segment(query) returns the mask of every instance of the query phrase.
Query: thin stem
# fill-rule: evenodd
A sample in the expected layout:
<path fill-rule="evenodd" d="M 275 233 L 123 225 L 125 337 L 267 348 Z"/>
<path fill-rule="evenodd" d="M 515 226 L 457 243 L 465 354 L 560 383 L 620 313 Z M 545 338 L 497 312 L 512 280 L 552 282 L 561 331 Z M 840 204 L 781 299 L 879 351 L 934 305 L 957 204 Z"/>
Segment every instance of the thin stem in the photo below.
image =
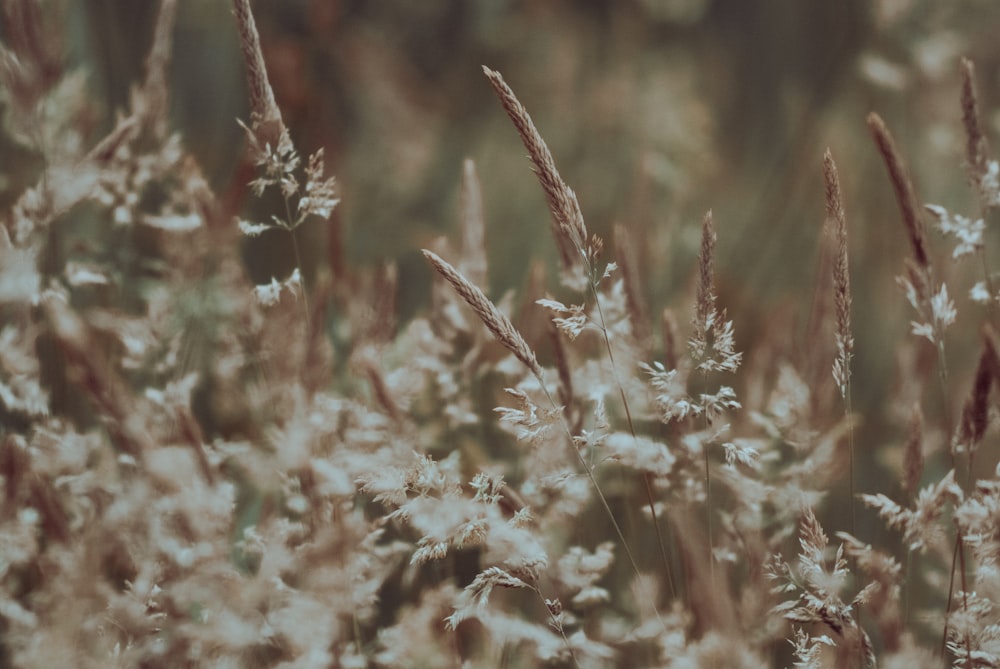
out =
<path fill-rule="evenodd" d="M 352 626 L 355 639 L 355 644 L 359 655 L 366 655 L 363 650 L 363 645 L 361 629 L 357 613 L 352 614 Z"/>
<path fill-rule="evenodd" d="M 538 586 L 531 586 L 531 589 L 537 594 L 549 616 L 551 625 L 561 636 L 574 665 L 579 669 L 580 665 L 574 653 L 561 621 L 556 618 L 543 594 Z"/>
<path fill-rule="evenodd" d="M 962 531 L 957 531 L 949 582 L 949 588 L 946 606 L 944 627 L 941 644 L 941 654 L 944 655 L 949 629 L 949 619 L 954 591 L 956 564 L 960 572 L 963 600 L 963 610 L 968 610 L 968 594 L 966 574 L 966 565 Z M 966 639 L 968 657 L 971 657 L 971 650 L 970 639 Z"/>
<path fill-rule="evenodd" d="M 634 441 L 637 437 L 628 401 L 622 384 L 619 377 L 601 302 L 595 283 L 590 281 L 590 288 L 594 298 L 600 320 L 600 325 L 614 378 L 620 394 L 630 432 Z M 671 596 L 676 598 L 676 591 L 666 547 L 656 510 L 650 474 L 644 471 L 643 479 L 647 500 L 660 552 L 661 559 Z"/>
<path fill-rule="evenodd" d="M 286 227 L 291 237 L 296 266 L 299 270 L 300 274 L 303 299 L 303 305 L 305 317 L 308 333 L 310 325 L 310 309 L 304 276 L 302 276 L 302 263 L 297 238 L 295 231 L 299 225 L 292 225 L 292 219 L 290 202 L 288 197 L 284 197 L 284 202 L 286 214 Z"/>
<path fill-rule="evenodd" d="M 963 603 L 963 610 L 968 612 L 968 588 L 966 572 L 966 564 L 964 546 L 964 538 L 960 529 L 956 537 L 958 548 L 959 565 L 962 589 Z M 972 655 L 971 646 L 971 639 L 966 634 L 966 643 L 967 657 L 971 659 Z"/>
<path fill-rule="evenodd" d="M 985 248 L 980 246 L 977 253 L 980 259 L 983 271 L 985 286 L 990 297 L 989 301 L 991 314 L 996 314 L 997 309 L 995 287 L 989 269 Z M 985 213 L 982 215 L 985 217 Z"/>
<path fill-rule="evenodd" d="M 705 467 L 706 487 L 706 519 L 708 546 L 708 558 L 710 570 L 710 575 L 713 582 L 715 578 L 714 543 L 714 537 L 712 509 L 712 488 L 709 451 L 707 443 L 703 447 L 703 451 Z M 707 394 L 708 388 L 708 370 L 703 371 L 703 389 Z M 711 425 L 706 412 L 703 416 L 705 424 L 705 430 Z"/>
<path fill-rule="evenodd" d="M 903 592 L 903 625 L 904 629 L 909 626 L 909 612 L 911 593 L 911 585 L 910 581 L 911 575 L 912 550 L 907 547 L 904 569 Z"/>
<path fill-rule="evenodd" d="M 849 380 L 846 385 L 844 396 L 845 408 L 845 420 L 847 421 L 849 452 L 850 460 L 850 499 L 851 531 L 852 535 L 857 536 L 856 515 L 856 497 L 855 478 L 856 474 L 854 434 L 853 425 L 851 418 L 852 403 L 851 388 L 851 384 Z"/>
<path fill-rule="evenodd" d="M 710 472 L 710 462 L 708 449 L 706 445 L 703 449 L 704 457 L 706 481 L 706 508 L 708 543 L 708 556 L 711 578 L 714 583 L 713 532 L 712 503 L 712 490 Z"/>
<path fill-rule="evenodd" d="M 305 314 L 307 329 L 310 325 L 311 313 L 304 277 L 301 280 L 302 286 L 303 302 L 303 306 Z M 296 265 L 299 269 L 301 274 L 301 269 L 302 265 L 298 242 L 294 231 L 291 231 L 293 250 L 296 262 Z"/>
<path fill-rule="evenodd" d="M 672 574 L 672 570 L 667 557 L 667 551 L 660 528 L 656 512 L 650 472 L 643 472 L 643 479 L 647 500 L 651 513 L 655 531 L 658 542 L 669 590 L 672 598 L 676 598 L 677 593 Z"/>
<path fill-rule="evenodd" d="M 966 564 L 962 533 L 959 529 L 956 535 L 956 541 L 953 553 L 948 597 L 946 607 L 941 650 L 943 655 L 946 648 L 953 592 L 956 566 L 959 570 L 963 594 L 963 610 L 968 611 L 968 597 L 967 593 Z M 939 377 L 944 404 L 945 417 L 949 432 L 952 428 L 951 413 L 948 398 L 947 386 L 948 376 L 943 339 L 938 335 L 937 344 L 939 367 Z M 952 451 L 952 466 L 957 469 L 954 451 Z M 967 646 L 968 656 L 971 657 L 971 648 L 967 639 Z"/>
<path fill-rule="evenodd" d="M 570 448 L 576 455 L 598 497 L 598 498 L 610 521 L 636 577 L 641 577 L 637 563 L 614 514 L 590 467 L 576 446 L 569 425 L 560 410 L 559 415 L 563 417 L 561 423 L 568 438 Z M 553 408 L 558 411 L 559 408 L 543 380 L 538 378 L 542 390 Z M 664 625 L 655 601 L 655 597 L 651 597 L 651 604 L 658 621 Z"/>
<path fill-rule="evenodd" d="M 948 391 L 948 371 L 943 341 L 940 335 L 936 336 L 938 341 L 937 345 L 938 365 L 940 388 L 942 393 L 944 414 L 948 432 L 953 429 L 952 419 Z"/>

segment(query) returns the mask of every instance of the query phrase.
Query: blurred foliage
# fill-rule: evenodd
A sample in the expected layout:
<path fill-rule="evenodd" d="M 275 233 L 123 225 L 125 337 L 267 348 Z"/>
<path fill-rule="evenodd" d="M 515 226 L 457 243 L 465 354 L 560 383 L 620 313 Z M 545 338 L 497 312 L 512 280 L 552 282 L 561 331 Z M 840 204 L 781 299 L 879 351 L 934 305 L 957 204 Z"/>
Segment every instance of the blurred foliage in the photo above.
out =
<path fill-rule="evenodd" d="M 428 271 L 416 250 L 455 229 L 462 158 L 475 158 L 483 183 L 493 294 L 524 285 L 532 261 L 555 262 L 545 204 L 517 139 L 479 70 L 483 63 L 502 72 L 532 114 L 567 182 L 577 191 L 590 228 L 607 238 L 614 222 L 626 223 L 642 241 L 639 260 L 654 307 L 688 297 L 701 214 L 712 207 L 718 229 L 721 300 L 736 322 L 744 351 L 767 339 L 800 345 L 812 296 L 823 210 L 820 157 L 829 145 L 841 167 L 851 239 L 857 350 L 856 407 L 876 430 L 909 312 L 893 279 L 901 271 L 904 237 L 887 179 L 863 123 L 871 109 L 883 114 L 908 159 L 921 197 L 959 212 L 974 205 L 962 168 L 958 57 L 967 54 L 977 63 L 981 100 L 994 134 L 1000 125 L 1000 53 L 993 44 L 1000 25 L 1000 5 L 990 0 L 845 0 L 839 3 L 792 0 L 421 0 L 268 0 L 254 3 L 276 97 L 296 143 L 306 153 L 323 146 L 343 200 L 332 232 L 313 222 L 300 229 L 307 281 L 328 264 L 330 237 L 343 235 L 346 263 L 361 267 L 396 259 L 400 266 L 400 306 L 404 319 L 426 303 Z M 173 120 L 218 192 L 242 193 L 249 174 L 240 168 L 244 138 L 234 119 L 248 117 L 242 60 L 228 2 L 180 2 L 170 86 Z M 104 135 L 141 73 L 156 4 L 129 0 L 49 1 L 65 18 L 66 54 L 85 71 L 95 109 L 92 140 Z M 286 274 L 293 263 L 288 236 L 265 235 L 245 248 L 251 276 L 259 281 Z M 31 155 L 2 145 L 6 205 L 37 175 L 13 166 Z M 791 328 L 798 336 L 774 337 L 775 327 Z M 994 236 L 987 256 L 998 257 Z"/>

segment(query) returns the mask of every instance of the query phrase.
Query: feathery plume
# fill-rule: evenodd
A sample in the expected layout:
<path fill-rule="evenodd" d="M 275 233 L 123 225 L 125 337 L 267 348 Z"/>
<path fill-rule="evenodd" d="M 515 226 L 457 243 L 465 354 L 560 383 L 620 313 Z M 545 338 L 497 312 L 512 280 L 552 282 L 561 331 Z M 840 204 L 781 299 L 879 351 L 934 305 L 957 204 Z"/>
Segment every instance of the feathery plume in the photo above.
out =
<path fill-rule="evenodd" d="M 499 73 L 484 66 L 483 70 L 508 116 L 512 121 L 528 152 L 535 172 L 544 191 L 553 220 L 553 231 L 560 254 L 564 270 L 568 270 L 585 258 L 588 235 L 576 195 L 563 180 L 557 171 L 552 155 L 526 110 Z"/>
<path fill-rule="evenodd" d="M 833 267 L 834 297 L 837 325 L 836 339 L 837 347 L 837 356 L 834 364 L 833 373 L 843 398 L 846 396 L 851 374 L 850 364 L 854 343 L 851 327 L 851 306 L 852 298 L 850 286 L 846 219 L 843 207 L 838 171 L 830 151 L 828 148 L 824 156 L 824 170 L 827 220 L 834 223 L 837 246 Z"/>
<path fill-rule="evenodd" d="M 696 368 L 702 371 L 719 371 L 731 373 L 735 372 L 742 360 L 742 353 L 736 351 L 734 334 L 732 321 L 726 319 L 725 311 L 720 313 L 715 306 L 716 296 L 714 290 L 714 258 L 716 238 L 712 213 L 708 210 L 702 223 L 701 249 L 699 255 L 699 279 L 697 287 L 693 335 L 688 342 L 693 358 L 700 361 Z"/>
<path fill-rule="evenodd" d="M 913 250 L 914 258 L 919 266 L 924 269 L 929 268 L 930 263 L 926 248 L 926 236 L 915 191 L 904 161 L 896 148 L 894 140 L 883 119 L 873 111 L 867 118 L 867 123 L 887 169 Z"/>
<path fill-rule="evenodd" d="M 534 353 L 510 321 L 485 295 L 480 288 L 473 284 L 451 265 L 431 251 L 425 249 L 421 251 L 435 269 L 455 290 L 476 313 L 493 336 L 530 369 L 533 374 L 541 380 L 542 371 Z"/>
<path fill-rule="evenodd" d="M 283 120 L 268 79 L 258 32 L 248 0 L 233 0 L 234 13 L 236 17 L 244 59 L 246 64 L 251 111 L 251 125 L 262 145 L 267 144 L 276 147 L 284 130 Z"/>

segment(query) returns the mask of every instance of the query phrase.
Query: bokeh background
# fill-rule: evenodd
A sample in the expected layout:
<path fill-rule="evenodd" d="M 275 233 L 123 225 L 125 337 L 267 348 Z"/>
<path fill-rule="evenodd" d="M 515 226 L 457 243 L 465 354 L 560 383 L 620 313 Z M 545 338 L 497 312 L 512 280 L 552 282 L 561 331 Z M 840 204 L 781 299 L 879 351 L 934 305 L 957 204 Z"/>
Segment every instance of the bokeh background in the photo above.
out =
<path fill-rule="evenodd" d="M 307 281 L 328 265 L 331 238 L 339 239 L 342 262 L 360 268 L 398 262 L 402 318 L 419 311 L 428 301 L 429 273 L 418 249 L 457 232 L 459 186 L 463 158 L 475 159 L 482 180 L 493 295 L 523 288 L 533 262 L 555 263 L 545 204 L 518 139 L 480 71 L 483 63 L 500 71 L 530 111 L 566 180 L 577 191 L 590 230 L 609 238 L 612 224 L 624 223 L 640 243 L 639 259 L 651 305 L 687 309 L 702 214 L 712 208 L 719 234 L 719 298 L 735 321 L 739 347 L 751 351 L 768 340 L 806 349 L 823 218 L 822 153 L 829 146 L 840 166 L 850 229 L 855 305 L 855 408 L 865 416 L 858 442 L 867 445 L 861 489 L 893 463 L 878 447 L 899 438 L 885 399 L 894 392 L 894 370 L 911 314 L 895 282 L 907 245 L 889 184 L 864 124 L 873 109 L 885 117 L 910 165 L 921 199 L 971 214 L 977 206 L 962 169 L 959 57 L 975 60 L 983 112 L 992 137 L 1000 130 L 1000 4 L 992 0 L 527 0 L 261 0 L 253 4 L 276 97 L 298 148 L 305 154 L 323 146 L 343 200 L 331 225 L 310 221 L 300 230 Z M 171 119 L 219 192 L 245 187 L 244 137 L 235 120 L 249 116 L 241 53 L 228 1 L 181 0 L 171 75 Z M 104 136 L 141 73 L 158 5 L 138 0 L 77 0 L 48 3 L 65 39 L 65 53 L 83 72 L 94 105 L 92 139 Z M 948 244 L 932 234 L 944 277 L 956 276 L 955 388 L 966 388 L 980 313 L 960 291 L 977 271 L 950 264 Z M 287 236 L 264 236 L 245 247 L 249 271 L 259 282 L 287 274 L 293 262 Z M 34 177 L 31 169 L 10 169 L 30 156 L 7 144 L 0 146 L 5 175 L 2 203 L 9 204 Z M 994 234 L 987 257 L 1000 258 Z M 792 331 L 776 338 L 775 327 Z"/>

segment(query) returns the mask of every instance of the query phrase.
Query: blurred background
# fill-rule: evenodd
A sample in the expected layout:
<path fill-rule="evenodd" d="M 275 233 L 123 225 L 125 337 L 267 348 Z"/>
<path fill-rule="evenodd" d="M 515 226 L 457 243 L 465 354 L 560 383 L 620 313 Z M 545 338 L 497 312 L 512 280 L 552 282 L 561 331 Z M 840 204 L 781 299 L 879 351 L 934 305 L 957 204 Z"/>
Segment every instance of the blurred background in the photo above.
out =
<path fill-rule="evenodd" d="M 686 315 L 702 214 L 713 208 L 719 237 L 718 277 L 721 303 L 735 321 L 738 346 L 748 352 L 779 328 L 791 328 L 793 346 L 808 347 L 804 334 L 816 279 L 824 207 L 821 159 L 829 146 L 840 168 L 850 229 L 856 348 L 855 407 L 864 417 L 869 442 L 895 438 L 882 430 L 900 342 L 906 340 L 911 312 L 895 282 L 908 247 L 889 183 L 864 122 L 873 109 L 885 118 L 913 172 L 920 198 L 968 215 L 977 210 L 962 167 L 964 142 L 959 103 L 959 58 L 967 55 L 976 62 L 981 103 L 990 136 L 1000 131 L 1000 5 L 993 0 L 843 0 L 836 2 L 773 0 L 261 0 L 253 3 L 275 96 L 301 154 L 325 147 L 328 170 L 337 177 L 342 201 L 331 226 L 343 241 L 343 261 L 358 269 L 398 261 L 403 318 L 426 305 L 429 273 L 418 251 L 440 236 L 457 237 L 459 184 L 464 157 L 475 159 L 482 180 L 492 296 L 523 288 L 533 261 L 556 266 L 547 210 L 520 141 L 480 71 L 483 64 L 500 71 L 534 118 L 566 181 L 576 190 L 590 230 L 608 238 L 615 222 L 629 226 L 641 250 L 639 260 L 654 313 L 668 303 Z M 219 192 L 248 179 L 240 169 L 245 139 L 235 120 L 249 117 L 242 57 L 228 1 L 180 0 L 170 88 L 173 122 Z M 69 59 L 87 72 L 86 85 L 95 104 L 93 141 L 105 134 L 141 75 L 158 3 L 133 0 L 58 1 Z M 964 397 L 981 313 L 963 294 L 979 269 L 950 264 L 950 245 L 931 233 L 943 277 L 957 277 L 956 386 Z M 292 262 L 285 236 L 263 236 L 245 249 L 251 275 L 260 282 L 287 275 Z M 306 280 L 327 264 L 331 227 L 311 220 L 301 230 Z M 16 171 L 5 168 L 7 203 L 21 190 Z M 19 157 L 11 147 L 1 146 L 8 165 Z M 993 234 L 987 258 L 1000 258 Z"/>

